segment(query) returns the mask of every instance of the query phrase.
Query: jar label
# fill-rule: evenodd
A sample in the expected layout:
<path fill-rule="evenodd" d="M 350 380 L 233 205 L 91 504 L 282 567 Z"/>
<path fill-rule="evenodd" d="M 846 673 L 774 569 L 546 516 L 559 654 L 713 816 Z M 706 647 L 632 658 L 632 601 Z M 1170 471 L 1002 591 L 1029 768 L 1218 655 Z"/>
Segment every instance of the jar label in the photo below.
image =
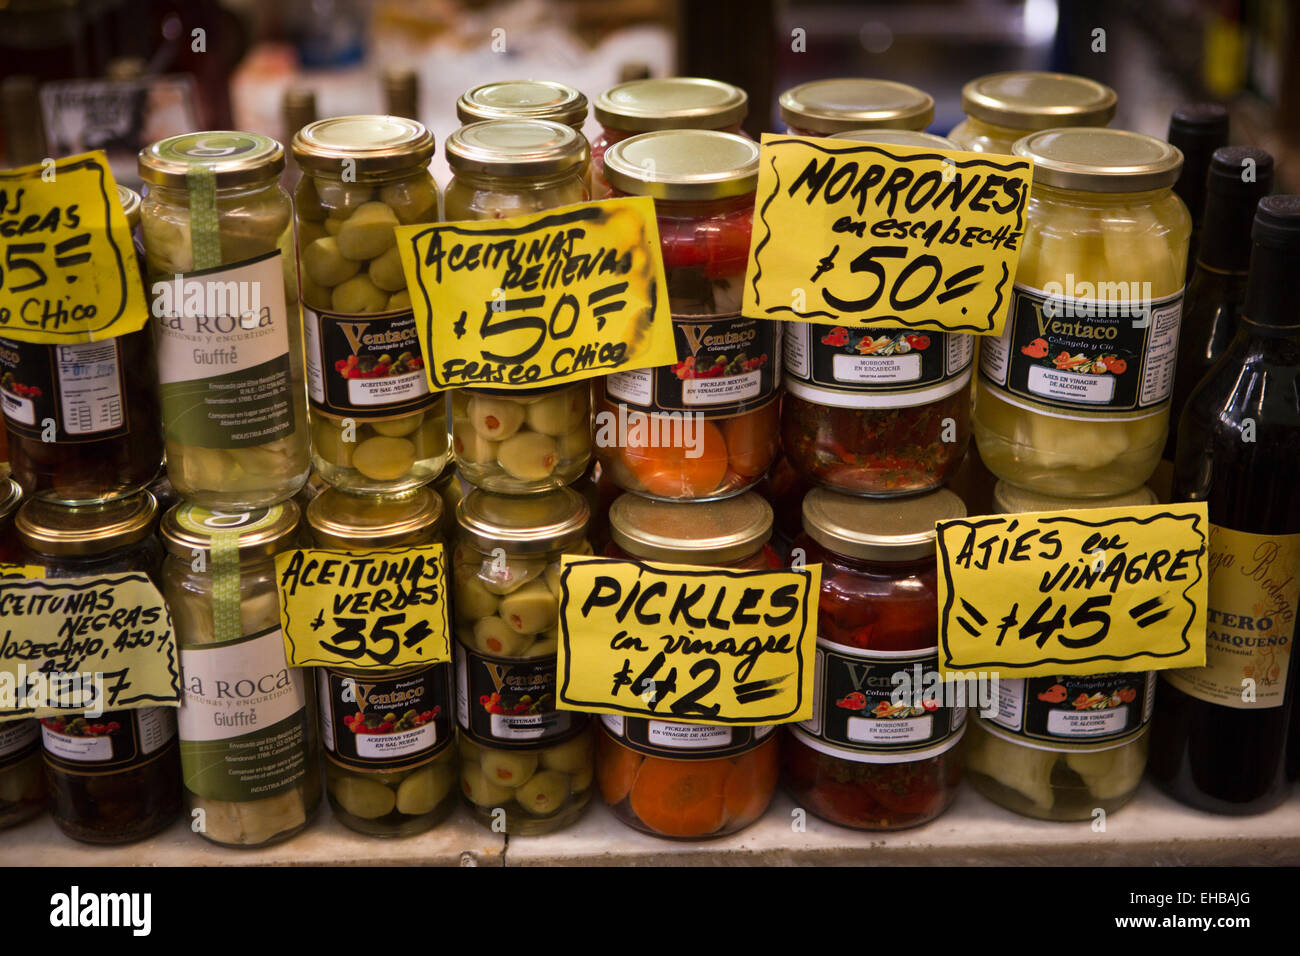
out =
<path fill-rule="evenodd" d="M 791 321 L 785 330 L 783 371 L 787 378 L 786 390 L 810 402 L 841 407 L 908 407 L 932 403 L 958 391 L 968 384 L 974 349 L 974 335 L 936 331 L 923 333 L 894 329 L 854 328 Z"/>
<path fill-rule="evenodd" d="M 457 650 L 457 701 L 458 719 L 462 732 L 474 741 L 504 749 L 533 749 L 539 743 L 553 744 L 578 734 L 586 727 L 585 718 L 574 712 L 556 710 L 556 659 L 553 655 L 534 659 L 501 658 L 482 654 L 462 646 Z"/>
<path fill-rule="evenodd" d="M 23 437 L 60 443 L 95 441 L 125 436 L 130 430 L 125 395 L 125 369 L 118 338 L 75 345 L 45 346 L 0 339 L 0 403 L 10 428 Z"/>
<path fill-rule="evenodd" d="M 304 330 L 308 394 L 312 407 L 329 414 L 366 419 L 416 412 L 432 404 L 435 397 L 429 389 L 413 311 L 379 315 L 348 315 L 304 309 Z"/>
<path fill-rule="evenodd" d="M 1123 298 L 1129 284 L 1116 282 L 1115 299 L 1073 298 L 1015 285 L 1003 336 L 982 339 L 979 373 L 989 382 L 1013 396 L 1064 410 L 1084 410 L 1100 413 L 1141 412 L 1167 401 L 1172 389 L 1182 304 L 1182 292 L 1162 298 Z"/>
<path fill-rule="evenodd" d="M 27 759 L 40 746 L 40 735 L 37 721 L 24 719 L 0 723 L 0 771 Z"/>
<path fill-rule="evenodd" d="M 180 653 L 182 673 L 182 704 L 178 714 L 183 774 L 187 789 L 206 798 L 229 801 L 246 801 L 276 795 L 291 788 L 304 778 L 309 768 L 307 690 L 301 670 L 287 667 L 282 632 L 275 627 L 229 643 L 185 646 Z"/>
<path fill-rule="evenodd" d="M 674 317 L 672 323 L 678 360 L 674 365 L 612 373 L 603 379 L 608 398 L 626 404 L 630 410 L 646 413 L 679 412 L 694 413 L 710 419 L 734 416 L 763 406 L 775 398 L 780 382 L 780 341 L 783 323 L 735 316 L 711 319 Z"/>
<path fill-rule="evenodd" d="M 450 664 L 439 664 L 379 678 L 355 672 L 323 668 L 318 670 L 322 733 L 327 755 L 335 763 L 352 769 L 394 771 L 415 767 L 438 754 L 453 741 L 450 701 Z"/>
<path fill-rule="evenodd" d="M 721 726 L 664 721 L 644 718 L 605 714 L 600 717 L 605 729 L 623 745 L 645 755 L 670 757 L 676 759 L 712 759 L 737 756 L 754 749 L 769 737 L 776 725 L 750 726 Z"/>
<path fill-rule="evenodd" d="M 47 763 L 65 772 L 81 774 L 101 774 L 121 772 L 146 763 L 177 735 L 176 709 L 166 707 L 147 707 L 133 710 L 106 711 L 99 718 L 73 717 L 48 717 L 41 721 L 42 742 Z"/>
<path fill-rule="evenodd" d="M 1163 677 L 1172 686 L 1200 700 L 1242 710 L 1274 708 L 1284 705 L 1290 657 L 1296 630 L 1297 605 L 1300 601 L 1300 534 L 1261 535 L 1210 524 L 1209 541 L 1206 662 L 1205 667 L 1167 670 Z"/>
<path fill-rule="evenodd" d="M 966 709 L 944 706 L 939 699 L 922 693 L 922 688 L 944 688 L 939 680 L 937 648 L 908 651 L 868 651 L 819 640 L 815 659 L 813 717 L 795 725 L 810 737 L 836 748 L 845 758 L 868 762 L 896 762 L 934 757 L 956 745 L 964 728 Z"/>
<path fill-rule="evenodd" d="M 209 448 L 242 448 L 265 444 L 294 433 L 294 386 L 290 377 L 290 340 L 281 253 L 277 251 L 237 264 L 195 272 L 153 283 L 159 382 L 166 437 L 177 442 Z"/>
<path fill-rule="evenodd" d="M 1113 744 L 1130 739 L 1150 722 L 1154 702 L 1155 672 L 1003 679 L 999 681 L 996 704 L 997 712 L 982 725 L 988 729 L 1001 728 L 1007 736 L 1023 742 L 1082 744 Z"/>

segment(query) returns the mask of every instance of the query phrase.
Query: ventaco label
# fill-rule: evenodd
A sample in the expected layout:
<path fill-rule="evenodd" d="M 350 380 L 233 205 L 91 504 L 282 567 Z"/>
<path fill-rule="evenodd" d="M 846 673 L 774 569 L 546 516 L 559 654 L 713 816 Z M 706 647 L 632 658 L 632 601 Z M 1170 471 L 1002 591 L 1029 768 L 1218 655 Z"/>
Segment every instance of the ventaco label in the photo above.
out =
<path fill-rule="evenodd" d="M 124 396 L 125 369 L 118 337 L 110 340 L 71 345 L 47 346 L 0 339 L 0 402 L 8 426 L 23 437 L 65 443 L 95 441 L 124 436 L 131 430 Z M 47 428 L 48 422 L 54 425 L 52 433 Z"/>
<path fill-rule="evenodd" d="M 1164 402 L 1171 394 L 1181 314 L 1182 293 L 1160 299 L 1140 298 L 1141 289 L 1128 290 L 1129 283 L 1117 283 L 1116 297 L 1102 300 L 1074 298 L 1019 286 L 1015 286 L 1007 325 L 1001 337 L 982 341 L 980 371 L 984 378 L 1015 396 L 1063 410 L 1140 413 Z"/>
<path fill-rule="evenodd" d="M 682 723 L 606 714 L 600 718 L 605 729 L 624 746 L 648 756 L 666 756 L 675 759 L 708 759 L 731 758 L 753 750 L 765 741 L 776 728 L 772 725 L 748 727 Z"/>
<path fill-rule="evenodd" d="M 1001 735 L 1039 744 L 1111 745 L 1127 741 L 1148 724 L 1154 710 L 1155 671 L 1141 674 L 1062 675 L 1024 679 L 1007 679 L 999 682 L 996 701 L 997 713 L 981 725 Z"/>
<path fill-rule="evenodd" d="M 44 718 L 41 722 L 42 739 L 46 762 L 65 772 L 84 775 L 116 773 L 141 766 L 157 758 L 163 749 L 177 734 L 176 710 L 169 708 L 152 707 L 129 711 L 109 711 L 97 718 Z"/>
<path fill-rule="evenodd" d="M 399 771 L 420 765 L 442 751 L 454 740 L 450 701 L 451 664 L 438 665 L 379 676 L 324 667 L 317 672 L 323 736 L 327 757 L 337 764 L 357 770 Z"/>
<path fill-rule="evenodd" d="M 1174 670 L 1164 675 L 1171 685 L 1198 699 L 1238 709 L 1273 708 L 1283 706 L 1290 658 L 1295 640 L 1297 605 L 1300 600 L 1300 534 L 1259 535 L 1212 525 L 1209 538 L 1210 564 L 1206 667 Z"/>
<path fill-rule="evenodd" d="M 556 709 L 556 659 L 550 656 L 533 659 L 503 658 L 485 655 L 461 646 L 456 656 L 458 721 L 463 733 L 477 742 L 504 749 L 532 749 L 539 743 L 554 744 L 575 736 L 587 726 L 586 717 Z"/>
<path fill-rule="evenodd" d="M 413 312 L 406 312 L 373 316 L 339 314 L 304 309 L 304 328 L 309 399 L 313 407 L 328 414 L 366 419 L 409 413 L 428 407 L 436 398 L 429 387 Z"/>

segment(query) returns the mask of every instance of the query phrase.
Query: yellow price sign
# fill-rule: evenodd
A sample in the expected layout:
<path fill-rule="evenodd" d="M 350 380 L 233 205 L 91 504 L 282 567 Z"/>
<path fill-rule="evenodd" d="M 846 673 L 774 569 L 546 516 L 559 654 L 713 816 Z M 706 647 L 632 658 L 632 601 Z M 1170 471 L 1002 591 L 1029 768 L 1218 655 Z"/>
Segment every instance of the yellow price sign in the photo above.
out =
<path fill-rule="evenodd" d="M 1001 335 L 1022 241 L 1032 172 L 1031 161 L 991 154 L 763 134 L 748 272 L 741 311 L 749 317 L 826 323 L 853 327 L 898 328 Z"/>
<path fill-rule="evenodd" d="M 129 227 L 105 153 L 97 151 L 12 170 L 0 170 L 0 338 L 49 345 L 67 345 L 116 337 L 143 328 L 149 314 Z"/>
<path fill-rule="evenodd" d="M 1205 663 L 1208 523 L 1205 503 L 981 516 L 938 522 L 940 639 L 938 664 L 942 672 L 997 671 L 1005 678 L 1126 672 L 1197 666 Z"/>
<path fill-rule="evenodd" d="M 378 670 L 451 661 L 445 548 L 440 544 L 365 551 L 304 549 L 282 552 L 275 557 L 280 601 L 280 615 L 287 661 L 290 666 L 333 666 Z"/>
<path fill-rule="evenodd" d="M 431 357 L 426 367 L 432 387 L 473 386 L 500 388 L 529 388 L 562 384 L 615 372 L 671 364 L 676 356 L 653 201 L 643 196 L 570 206 L 506 219 L 398 227 L 398 243 L 413 302 L 421 348 Z"/>
<path fill-rule="evenodd" d="M 650 562 L 568 556 L 562 557 L 557 708 L 665 719 L 689 723 L 753 725 L 802 721 L 812 716 L 817 607 L 820 582 L 820 564 L 797 569 L 744 571 Z"/>

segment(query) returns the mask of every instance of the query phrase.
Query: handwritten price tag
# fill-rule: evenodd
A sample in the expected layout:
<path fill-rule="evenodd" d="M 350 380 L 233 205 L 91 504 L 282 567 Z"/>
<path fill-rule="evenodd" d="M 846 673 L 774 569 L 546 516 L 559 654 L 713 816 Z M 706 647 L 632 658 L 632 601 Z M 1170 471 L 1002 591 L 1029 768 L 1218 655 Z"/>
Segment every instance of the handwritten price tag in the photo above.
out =
<path fill-rule="evenodd" d="M 1005 677 L 1093 674 L 1199 666 L 1205 663 L 1207 513 L 1205 503 L 1000 515 L 939 522 L 940 671 L 998 670 Z"/>
<path fill-rule="evenodd" d="M 46 717 L 89 710 L 131 709 L 159 705 L 180 706 L 180 677 L 176 646 L 169 614 L 161 594 L 145 573 L 132 573 L 52 580 L 5 577 L 0 582 L 0 721 L 26 717 Z M 33 568 L 40 577 L 45 569 Z"/>
<path fill-rule="evenodd" d="M 105 154 L 99 151 L 57 160 L 49 171 L 42 165 L 0 171 L 0 337 L 41 344 L 73 344 L 119 336 L 142 328 L 149 315 L 128 225 Z"/>
<path fill-rule="evenodd" d="M 439 544 L 358 552 L 338 550 L 306 549 L 283 552 L 276 556 L 281 622 L 289 666 L 344 666 L 357 669 L 388 669 L 450 661 L 445 549 Z"/>
<path fill-rule="evenodd" d="M 610 372 L 671 364 L 676 358 L 653 200 L 641 197 L 591 203 L 505 219 L 397 228 L 398 244 L 413 300 L 421 346 L 431 358 L 426 368 L 433 388 L 479 386 L 532 388 L 587 379 Z"/>
<path fill-rule="evenodd" d="M 738 571 L 671 564 L 565 556 L 562 560 L 558 708 L 701 723 L 751 725 L 800 721 L 811 717 L 820 565 L 782 571 Z"/>
<path fill-rule="evenodd" d="M 741 311 L 750 317 L 822 322 L 840 325 L 1001 334 L 1024 231 L 1024 210 L 1031 184 L 1031 161 L 968 152 L 763 134 L 751 251 Z"/>

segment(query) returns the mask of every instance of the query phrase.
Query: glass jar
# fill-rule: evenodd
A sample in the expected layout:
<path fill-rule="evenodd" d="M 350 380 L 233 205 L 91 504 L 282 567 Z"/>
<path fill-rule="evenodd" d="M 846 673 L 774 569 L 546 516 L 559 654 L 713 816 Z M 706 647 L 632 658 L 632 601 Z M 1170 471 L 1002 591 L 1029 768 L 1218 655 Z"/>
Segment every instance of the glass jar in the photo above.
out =
<path fill-rule="evenodd" d="M 108 500 L 145 489 L 158 473 L 163 454 L 160 414 L 154 383 L 157 375 L 151 333 L 147 321 L 141 329 L 118 337 L 72 345 L 54 346 L 0 339 L 0 390 L 9 445 L 11 473 L 28 494 L 73 505 Z M 133 231 L 139 226 L 141 199 L 137 193 L 119 186 L 117 195 Z M 138 252 L 138 266 L 143 281 L 143 254 Z"/>
<path fill-rule="evenodd" d="M 39 722 L 34 719 L 25 718 L 0 722 L 0 830 L 20 824 L 41 814 L 46 807 L 47 799 L 46 782 L 42 766 Z"/>
<path fill-rule="evenodd" d="M 794 544 L 805 551 L 805 562 L 822 564 L 813 718 L 787 727 L 783 765 L 785 785 L 798 804 L 839 825 L 868 830 L 895 830 L 923 824 L 942 814 L 955 799 L 962 772 L 961 742 L 967 721 L 965 703 L 926 695 L 938 682 L 937 564 L 935 522 L 965 516 L 965 505 L 947 489 L 896 501 L 870 501 L 816 488 L 803 500 L 803 532 Z M 952 694 L 957 685 L 938 683 L 942 696 Z"/>
<path fill-rule="evenodd" d="M 456 509 L 463 495 L 462 487 L 457 472 L 455 462 L 447 464 L 442 473 L 432 484 L 432 489 L 442 500 L 442 510 L 441 531 L 444 539 L 454 538 L 456 531 L 455 517 Z"/>
<path fill-rule="evenodd" d="M 19 559 L 19 545 L 13 529 L 13 521 L 22 499 L 22 488 L 10 477 L 0 477 L 0 565 L 16 563 Z"/>
<path fill-rule="evenodd" d="M 1048 72 L 1016 71 L 990 74 L 968 81 L 962 89 L 962 107 L 967 117 L 949 132 L 948 137 L 962 150 L 1011 154 L 1015 142 L 1031 131 L 1064 127 L 1105 127 L 1115 114 L 1117 99 L 1115 91 L 1102 83 L 1081 76 Z"/>
<path fill-rule="evenodd" d="M 1026 816 L 1059 821 L 1090 820 L 1098 807 L 1109 813 L 1122 807 L 1136 793 L 1147 763 L 1149 725 L 1153 712 L 1156 672 L 1039 677 L 1023 679 L 1001 678 L 996 696 L 997 714 L 987 718 L 975 714 L 967 748 L 968 775 L 972 786 L 991 801 Z M 994 507 L 1002 514 L 1086 508 L 1126 508 L 1154 504 L 1157 496 L 1146 486 L 1120 496 L 1082 501 L 1031 493 L 1000 480 L 994 489 Z"/>
<path fill-rule="evenodd" d="M 455 627 L 457 642 L 457 707 L 460 730 L 461 790 L 474 817 L 495 832 L 530 835 L 553 832 L 576 821 L 590 800 L 593 771 L 592 726 L 585 715 L 555 708 L 558 631 L 560 555 L 591 553 L 584 534 L 590 517 L 586 500 L 570 487 L 528 497 L 506 497 L 472 489 L 457 506 L 459 537 L 453 561 Z"/>
<path fill-rule="evenodd" d="M 611 374 L 596 382 L 597 457 L 620 488 L 663 500 L 710 500 L 738 494 L 760 482 L 775 459 L 779 441 L 779 346 L 783 323 L 743 317 L 739 313 L 748 252 L 758 168 L 758 144 L 736 134 L 696 130 L 668 130 L 638 135 L 614 144 L 606 155 L 606 175 L 617 194 L 654 197 L 665 267 L 678 361 L 670 366 Z"/>
<path fill-rule="evenodd" d="M 452 664 L 440 663 L 379 671 L 331 667 L 317 668 L 327 798 L 336 817 L 348 828 L 374 836 L 409 836 L 429 829 L 447 817 L 458 802 L 455 785 L 457 766 L 451 703 Z M 362 553 L 442 542 L 442 500 L 429 488 L 420 488 L 390 496 L 357 496 L 328 488 L 307 507 L 306 518 L 315 547 Z"/>
<path fill-rule="evenodd" d="M 525 80 L 487 83 L 470 89 L 460 96 L 456 104 L 458 120 L 463 124 L 489 120 L 532 119 L 552 121 L 568 126 L 581 135 L 588 113 L 588 101 L 585 95 L 572 87 L 554 81 Z M 590 150 L 588 160 L 584 166 L 582 176 L 590 190 Z"/>
<path fill-rule="evenodd" d="M 930 95 L 912 86 L 898 82 L 867 78 L 835 78 L 804 83 L 782 93 L 779 99 L 780 115 L 791 135 L 822 137 L 842 131 L 876 128 L 924 130 L 934 118 L 934 100 Z"/>
<path fill-rule="evenodd" d="M 973 427 L 982 461 L 997 477 L 1038 493 L 1081 498 L 1122 494 L 1146 483 L 1159 461 L 1167 430 L 1190 220 L 1182 202 L 1169 190 L 1182 164 L 1179 152 L 1160 140 L 1127 131 L 1081 128 L 1042 131 L 1019 140 L 1013 150 L 1035 162 L 1033 190 L 1027 206 L 1026 232 L 1003 336 L 982 338 Z"/>
<path fill-rule="evenodd" d="M 97 504 L 72 507 L 37 498 L 25 499 L 14 520 L 14 531 L 21 550 L 18 562 L 40 566 L 45 576 L 53 579 L 83 577 L 138 571 L 157 581 L 162 561 L 162 549 L 154 534 L 158 511 L 156 501 L 150 493 L 141 491 L 129 496 Z"/>
<path fill-rule="evenodd" d="M 182 701 L 178 716 L 183 781 L 194 830 L 212 842 L 231 847 L 258 847 L 280 842 L 304 830 L 320 805 L 321 777 L 314 682 L 298 668 L 288 668 L 280 622 L 274 554 L 295 546 L 299 512 L 295 502 L 286 501 L 269 507 L 242 512 L 217 512 L 182 503 L 164 516 L 160 530 L 168 553 L 163 568 L 164 595 L 170 609 L 180 653 Z"/>
<path fill-rule="evenodd" d="M 546 120 L 489 120 L 461 126 L 445 142 L 444 153 L 453 173 L 445 194 L 445 218 L 450 221 L 485 220 L 511 217 L 587 201 L 590 195 L 581 170 L 591 154 L 585 138 L 571 127 Z"/>
<path fill-rule="evenodd" d="M 444 396 L 430 390 L 410 296 L 394 232 L 396 226 L 437 222 L 440 193 L 427 168 L 435 147 L 433 136 L 418 121 L 391 116 L 359 115 L 320 120 L 301 129 L 293 139 L 294 157 L 304 173 L 295 193 L 297 245 L 301 279 L 312 456 L 315 469 L 329 485 L 358 493 L 390 493 L 421 486 L 439 474 L 448 457 Z"/>
<path fill-rule="evenodd" d="M 778 737 L 775 725 L 742 727 L 604 715 L 597 741 L 596 775 L 602 798 L 620 820 L 638 830 L 655 836 L 682 839 L 716 838 L 740 831 L 761 817 L 770 803 L 778 782 Z M 664 503 L 629 494 L 621 495 L 610 508 L 610 556 L 745 570 L 774 569 L 778 560 L 768 542 L 772 529 L 772 508 L 755 493 L 711 503 Z"/>
<path fill-rule="evenodd" d="M 592 145 L 593 199 L 608 198 L 611 191 L 603 172 L 605 153 L 610 146 L 637 133 L 673 129 L 714 130 L 739 134 L 748 110 L 748 98 L 745 91 L 731 84 L 712 79 L 685 77 L 634 79 L 607 89 L 594 102 L 594 116 L 603 129 Z"/>
<path fill-rule="evenodd" d="M 277 180 L 284 163 L 282 147 L 268 137 L 242 132 L 202 132 L 167 138 L 140 152 L 139 173 L 150 188 L 142 207 L 141 221 L 152 302 L 166 457 L 170 480 L 184 499 L 211 508 L 254 508 L 290 498 L 306 479 L 310 466 L 291 202 Z"/>

